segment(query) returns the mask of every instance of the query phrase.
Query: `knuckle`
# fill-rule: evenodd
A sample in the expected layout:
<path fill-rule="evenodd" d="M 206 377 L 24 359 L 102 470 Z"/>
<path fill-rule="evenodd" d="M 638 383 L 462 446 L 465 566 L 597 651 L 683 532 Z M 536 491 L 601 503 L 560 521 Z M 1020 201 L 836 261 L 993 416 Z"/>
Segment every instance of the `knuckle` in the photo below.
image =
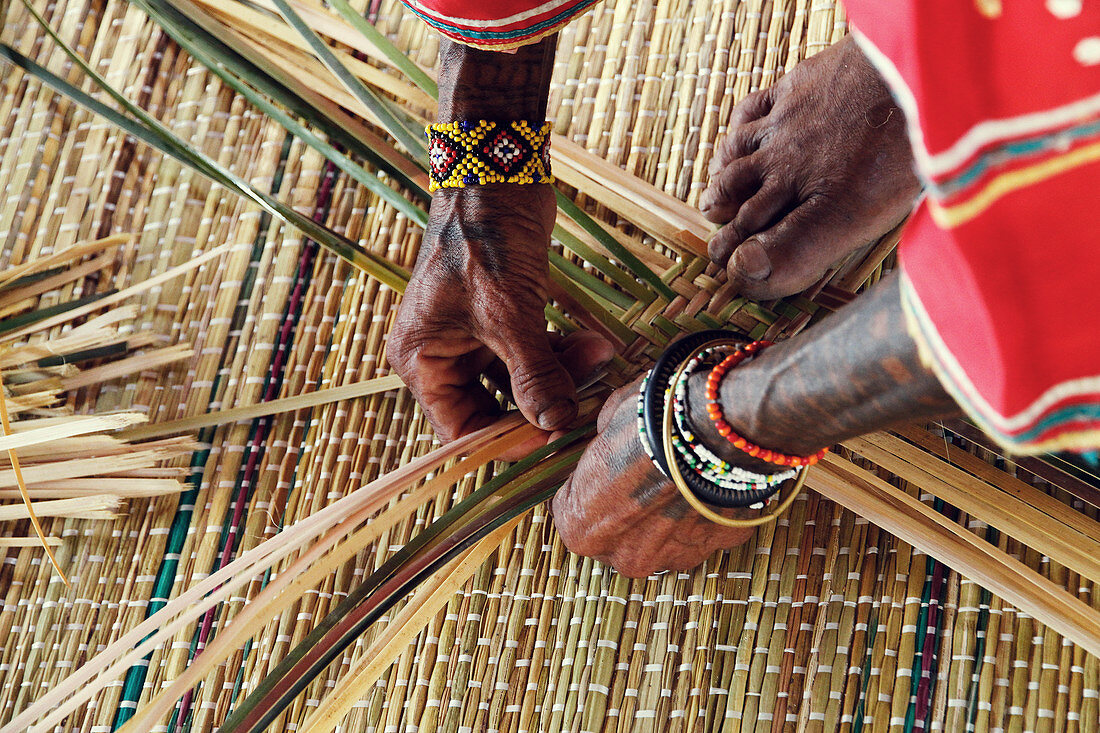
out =
<path fill-rule="evenodd" d="M 527 392 L 531 390 L 545 388 L 550 386 L 564 388 L 562 383 L 560 367 L 549 355 L 539 355 L 516 361 L 511 371 L 512 389 L 517 392 Z"/>
<path fill-rule="evenodd" d="M 589 533 L 585 532 L 580 522 L 557 520 L 556 524 L 558 531 L 564 545 L 570 552 L 587 557 L 593 557 L 601 553 L 603 549 L 602 545 L 592 537 Z"/>
<path fill-rule="evenodd" d="M 641 562 L 632 558 L 626 558 L 620 559 L 613 557 L 611 563 L 617 572 L 627 577 L 637 579 L 646 577 L 655 572 L 656 568 L 649 563 Z"/>

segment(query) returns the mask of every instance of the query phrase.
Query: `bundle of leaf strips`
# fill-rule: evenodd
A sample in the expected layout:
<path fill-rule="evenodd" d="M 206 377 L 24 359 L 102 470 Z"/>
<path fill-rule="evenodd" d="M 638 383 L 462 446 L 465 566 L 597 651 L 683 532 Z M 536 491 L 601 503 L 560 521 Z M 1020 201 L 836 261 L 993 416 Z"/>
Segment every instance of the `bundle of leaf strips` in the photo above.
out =
<path fill-rule="evenodd" d="M 298 694 L 370 626 L 420 583 L 482 538 L 551 497 L 571 472 L 594 429 L 591 425 L 573 431 L 509 467 L 456 505 L 414 538 L 355 589 L 292 650 L 281 661 L 226 720 L 221 731 L 262 731 L 273 722 Z"/>
<path fill-rule="evenodd" d="M 147 480 L 136 473 L 187 453 L 195 445 L 187 439 L 134 445 L 108 433 L 144 422 L 146 416 L 135 412 L 77 415 L 65 401 L 68 392 L 188 358 L 193 352 L 181 345 L 130 353 L 154 344 L 158 339 L 150 334 L 126 335 L 122 327 L 136 316 L 136 307 L 122 306 L 81 322 L 82 318 L 145 288 L 141 285 L 120 293 L 115 288 L 43 307 L 35 298 L 98 273 L 113 263 L 116 250 L 131 238 L 124 235 L 106 237 L 10 267 L 0 275 L 0 440 L 11 471 L 4 485 L 16 487 L 22 506 L 0 505 L 0 521 L 29 519 L 36 538 L 0 537 L 0 547 L 41 546 L 64 584 L 70 583 L 52 548 L 61 541 L 47 536 L 38 516 L 114 519 L 126 496 L 149 496 L 183 489 L 170 470 L 162 480 Z M 71 326 L 67 331 L 43 343 L 29 338 L 57 325 Z"/>

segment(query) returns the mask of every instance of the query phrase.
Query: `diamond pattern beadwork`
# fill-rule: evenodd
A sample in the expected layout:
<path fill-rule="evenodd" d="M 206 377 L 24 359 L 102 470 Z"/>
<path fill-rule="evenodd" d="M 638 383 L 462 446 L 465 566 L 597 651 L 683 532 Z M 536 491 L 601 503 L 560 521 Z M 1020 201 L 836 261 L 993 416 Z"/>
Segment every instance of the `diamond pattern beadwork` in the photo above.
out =
<path fill-rule="evenodd" d="M 497 183 L 532 184 L 552 182 L 549 151 L 550 123 L 545 123 L 536 128 L 526 121 L 497 122 L 465 120 L 432 125 L 425 129 L 429 140 L 430 184 L 429 192 L 440 188 Z"/>

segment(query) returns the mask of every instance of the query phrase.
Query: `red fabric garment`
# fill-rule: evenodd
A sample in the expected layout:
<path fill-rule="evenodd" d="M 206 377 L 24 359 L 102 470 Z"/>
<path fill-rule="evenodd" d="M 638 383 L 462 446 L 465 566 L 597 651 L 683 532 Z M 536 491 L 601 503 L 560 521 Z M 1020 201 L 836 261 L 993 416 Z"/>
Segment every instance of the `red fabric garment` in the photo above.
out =
<path fill-rule="evenodd" d="M 486 50 L 507 50 L 535 42 L 557 30 L 599 0 L 402 0 L 407 7 L 442 34 L 458 42 Z"/>
<path fill-rule="evenodd" d="M 907 117 L 919 172 L 928 194 L 905 232 L 900 250 L 904 298 L 913 335 L 948 390 L 981 426 L 1008 448 L 1021 453 L 1063 449 L 1086 451 L 1100 447 L 1100 3 L 1060 0 L 1023 2 L 920 0 L 850 0 L 846 5 L 861 46 L 890 84 Z"/>

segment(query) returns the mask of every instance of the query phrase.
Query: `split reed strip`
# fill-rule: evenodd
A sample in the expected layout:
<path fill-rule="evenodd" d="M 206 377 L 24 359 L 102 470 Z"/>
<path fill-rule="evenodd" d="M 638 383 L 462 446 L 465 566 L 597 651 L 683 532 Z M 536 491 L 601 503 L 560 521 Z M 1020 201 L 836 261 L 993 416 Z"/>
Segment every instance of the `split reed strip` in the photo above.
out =
<path fill-rule="evenodd" d="M 973 579 L 1094 654 L 1100 651 L 1100 614 L 1015 559 L 1000 554 L 919 502 L 870 473 L 833 456 L 829 458 L 813 478 L 812 487 L 829 497 L 851 506 L 857 495 L 862 497 L 858 505 L 861 514 L 901 539 L 958 568 Z"/>
<path fill-rule="evenodd" d="M 9 286 L 13 281 L 33 273 L 40 272 L 89 256 L 98 255 L 128 243 L 133 237 L 128 234 L 116 234 L 81 244 L 76 244 L 65 249 L 56 250 L 51 254 L 28 260 L 21 264 L 5 268 L 0 274 L 0 287 Z M 5 300 L 19 294 L 23 289 L 9 289 L 4 294 Z M 65 273 L 60 273 L 55 278 L 65 277 Z M 43 282 L 51 282 L 54 278 L 51 278 Z M 101 258 L 97 258 L 92 262 L 98 262 Z"/>
<path fill-rule="evenodd" d="M 239 646 L 256 631 L 254 621 L 297 602 L 303 590 L 313 587 L 353 555 L 374 541 L 401 518 L 462 475 L 470 464 L 483 463 L 491 452 L 499 450 L 503 445 L 513 445 L 529 437 L 529 432 L 517 430 L 510 440 L 497 441 L 491 448 L 473 452 L 469 459 L 440 473 L 377 516 L 365 527 L 347 538 L 340 546 L 324 556 L 325 551 L 332 544 L 318 544 L 308 548 L 287 568 L 283 568 L 250 605 L 234 616 L 232 622 L 207 649 L 205 658 L 201 657 L 173 679 L 172 684 L 147 703 L 130 722 L 128 730 L 138 730 L 168 712 L 174 702 L 235 647 Z"/>
<path fill-rule="evenodd" d="M 45 482 L 41 484 L 28 486 L 27 493 L 33 499 L 63 499 L 87 497 L 108 492 L 123 499 L 134 498 L 148 498 L 182 491 L 184 487 L 178 480 L 172 479 L 140 478 L 127 478 L 114 477 L 101 479 L 73 479 L 57 482 Z M 7 500 L 20 498 L 19 491 L 10 489 L 0 490 L 0 499 Z"/>
<path fill-rule="evenodd" d="M 1091 537 L 1098 531 L 1095 521 L 1081 515 L 1060 521 L 921 450 L 885 434 L 875 434 L 847 441 L 843 444 L 905 480 L 910 481 L 984 522 L 992 525 L 1079 572 L 1087 578 L 1100 580 L 1100 543 Z"/>
<path fill-rule="evenodd" d="M 0 296 L 0 316 L 6 317 L 34 305 L 34 298 L 64 285 L 84 278 L 105 269 L 114 263 L 116 256 L 112 253 L 101 255 L 82 263 L 66 267 L 57 274 L 20 287 L 4 290 Z"/>
<path fill-rule="evenodd" d="M 140 429 L 132 429 L 122 432 L 119 437 L 133 441 L 157 438 L 180 433 L 188 433 L 203 428 L 253 420 L 286 412 L 295 412 L 331 403 L 344 401 L 401 388 L 403 383 L 398 376 L 394 375 L 367 380 L 360 383 L 344 385 L 255 404 L 231 408 L 170 422 L 150 425 Z"/>
<path fill-rule="evenodd" d="M 23 429 L 0 437 L 0 450 L 21 449 L 96 432 L 115 430 L 146 421 L 145 417 L 137 413 L 120 413 L 122 414 L 81 417 L 76 417 L 48 425 L 32 429 Z"/>
<path fill-rule="evenodd" d="M 964 450 L 950 450 L 944 440 L 915 426 L 909 426 L 895 431 L 901 436 L 928 452 L 975 476 L 989 485 L 1020 499 L 1031 507 L 1043 512 L 1095 540 L 1100 540 L 1100 524 L 1089 519 L 1063 502 L 1017 477 Z"/>
<path fill-rule="evenodd" d="M 63 314 L 34 323 L 9 335 L 8 338 L 16 339 L 57 326 L 127 299 L 206 264 L 229 251 L 229 245 L 223 245 L 198 256 L 184 264 L 113 294 L 102 298 L 90 304 L 73 309 Z"/>
<path fill-rule="evenodd" d="M 0 537 L 0 548 L 28 548 L 41 547 L 42 543 L 42 539 L 36 537 Z M 46 537 L 46 543 L 53 547 L 59 547 L 63 541 L 60 537 Z"/>
<path fill-rule="evenodd" d="M 152 617 L 120 637 L 114 650 L 109 648 L 71 675 L 48 696 L 31 705 L 2 730 L 15 730 L 41 717 L 40 725 L 48 725 L 64 716 L 106 683 L 105 679 L 156 646 L 156 640 L 174 633 L 190 619 L 197 618 L 207 607 L 211 607 L 242 583 L 239 573 L 243 567 L 252 570 L 266 568 L 292 553 L 298 545 L 291 541 L 293 537 L 308 539 L 326 532 L 326 541 L 311 544 L 310 553 L 322 552 L 344 534 L 342 529 L 327 530 L 330 526 L 349 528 L 377 508 L 378 495 L 362 490 L 300 521 L 292 528 L 285 530 L 278 542 L 269 542 L 240 557 L 187 590 L 165 607 L 164 616 L 169 616 L 168 609 L 179 616 L 169 623 L 159 623 L 161 619 Z M 396 487 L 423 471 L 424 466 L 437 465 L 465 451 L 479 449 L 492 442 L 489 433 L 499 432 L 499 427 L 473 433 L 387 475 L 377 486 Z M 219 590 L 207 595 L 214 587 Z M 203 598 L 201 606 L 195 602 Z M 131 647 L 139 639 L 140 645 Z M 510 423 L 518 423 L 512 417 Z"/>
<path fill-rule="evenodd" d="M 32 514 L 41 517 L 66 517 L 96 519 L 114 519 L 121 504 L 121 497 L 112 495 L 94 495 L 83 497 L 32 502 L 27 506 L 21 504 L 0 506 L 0 521 L 11 521 L 29 518 Z"/>
<path fill-rule="evenodd" d="M 60 388 L 65 391 L 72 391 L 95 384 L 110 381 L 141 372 L 156 370 L 164 366 L 188 359 L 194 355 L 194 351 L 184 344 L 147 351 L 137 355 L 84 370 L 70 377 L 64 377 L 59 380 Z"/>

